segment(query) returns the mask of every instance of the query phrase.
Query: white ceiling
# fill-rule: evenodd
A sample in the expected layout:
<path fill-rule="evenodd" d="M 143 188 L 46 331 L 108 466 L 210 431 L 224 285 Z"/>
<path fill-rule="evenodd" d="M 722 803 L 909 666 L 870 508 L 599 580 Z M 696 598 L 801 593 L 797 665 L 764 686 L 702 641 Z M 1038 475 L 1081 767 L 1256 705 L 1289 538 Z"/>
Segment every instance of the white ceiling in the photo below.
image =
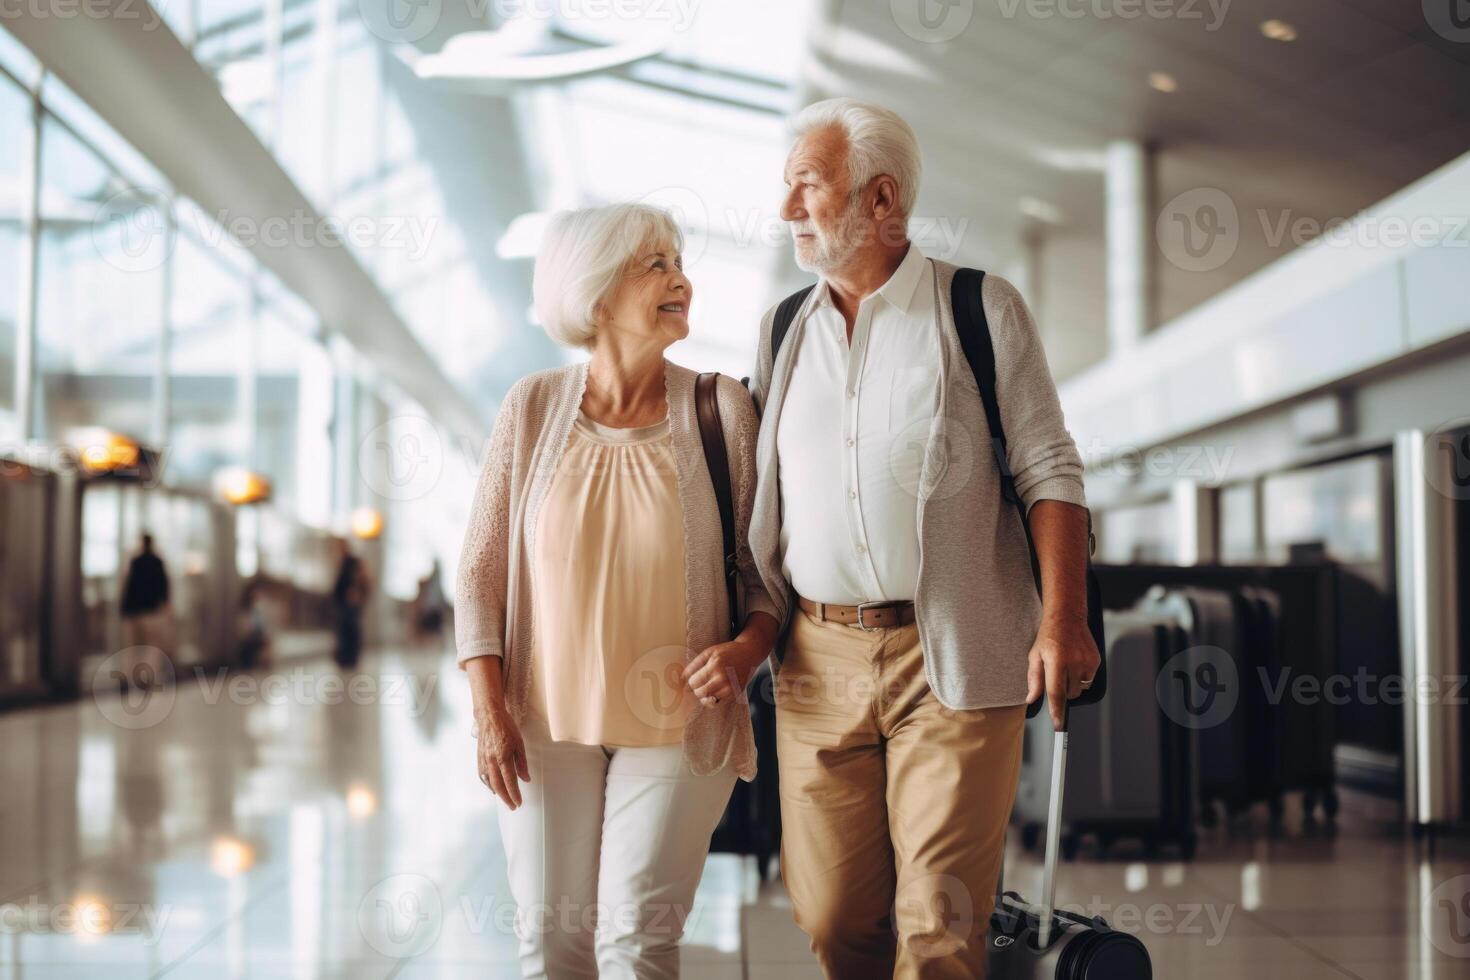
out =
<path fill-rule="evenodd" d="M 1421 3 L 1404 0 L 1227 0 L 1218 19 L 1205 0 L 1179 0 L 1173 7 L 1194 17 L 1098 17 L 1094 12 L 1146 8 L 1128 0 L 973 0 L 973 17 L 955 39 L 938 44 L 918 40 L 901 30 L 893 10 L 925 0 L 829 0 L 809 39 L 814 55 L 807 73 L 811 97 L 845 94 L 881 101 L 911 121 L 924 145 L 926 173 L 918 211 L 927 216 L 969 217 L 971 223 L 957 260 L 1001 269 L 1017 259 L 1025 231 L 1036 224 L 1019 211 L 1023 197 L 1049 203 L 1061 213 L 1060 223 L 1044 228 L 1041 294 L 1054 370 L 1067 375 L 1101 355 L 1103 340 L 1103 185 L 1099 152 L 1114 138 L 1140 139 L 1158 146 L 1157 202 L 1197 187 L 1219 188 L 1231 196 L 1241 217 L 1240 244 L 1232 259 L 1213 272 L 1188 272 L 1158 261 L 1157 320 L 1166 321 L 1291 250 L 1292 241 L 1274 241 L 1264 228 L 1286 217 L 1345 218 L 1470 149 L 1470 44 L 1443 39 L 1426 24 Z M 1298 30 L 1295 42 L 1269 41 L 1259 27 L 1268 18 L 1284 19 Z M 1149 72 L 1167 72 L 1178 82 L 1171 95 L 1150 88 Z M 950 5 L 962 14 L 969 0 Z"/>

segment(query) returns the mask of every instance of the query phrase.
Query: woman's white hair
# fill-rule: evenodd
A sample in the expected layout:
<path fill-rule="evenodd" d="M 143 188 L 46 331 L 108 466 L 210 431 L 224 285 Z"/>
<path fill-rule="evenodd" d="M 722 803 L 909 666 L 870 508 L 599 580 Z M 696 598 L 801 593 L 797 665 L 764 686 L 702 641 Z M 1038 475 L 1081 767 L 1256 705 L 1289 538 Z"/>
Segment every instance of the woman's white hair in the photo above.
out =
<path fill-rule="evenodd" d="M 917 196 L 922 170 L 921 156 L 917 137 L 911 128 L 899 115 L 884 107 L 850 98 L 840 97 L 817 102 L 800 111 L 792 120 L 791 128 L 796 138 L 818 130 L 835 126 L 843 132 L 848 141 L 848 162 L 852 194 L 856 196 L 876 177 L 885 174 L 893 178 L 899 189 L 898 209 L 905 218 L 911 216 Z"/>
<path fill-rule="evenodd" d="M 669 212 L 644 203 L 620 203 L 556 212 L 548 223 L 536 258 L 533 277 L 533 304 L 541 324 L 554 341 L 567 347 L 590 347 L 596 335 L 599 310 L 605 305 L 632 264 L 644 251 L 667 247 L 682 251 L 683 235 Z"/>

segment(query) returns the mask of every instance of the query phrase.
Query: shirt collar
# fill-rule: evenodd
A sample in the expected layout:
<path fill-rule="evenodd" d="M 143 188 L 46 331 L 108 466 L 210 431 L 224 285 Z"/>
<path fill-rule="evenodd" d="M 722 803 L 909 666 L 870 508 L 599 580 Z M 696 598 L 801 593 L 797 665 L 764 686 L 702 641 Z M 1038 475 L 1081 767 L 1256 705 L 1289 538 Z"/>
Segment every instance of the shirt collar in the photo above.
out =
<path fill-rule="evenodd" d="M 928 260 L 916 244 L 910 243 L 904 258 L 889 279 L 875 293 L 896 309 L 906 313 L 913 312 L 914 298 Z M 824 278 L 819 282 L 815 302 L 816 306 L 832 305 L 829 283 Z"/>

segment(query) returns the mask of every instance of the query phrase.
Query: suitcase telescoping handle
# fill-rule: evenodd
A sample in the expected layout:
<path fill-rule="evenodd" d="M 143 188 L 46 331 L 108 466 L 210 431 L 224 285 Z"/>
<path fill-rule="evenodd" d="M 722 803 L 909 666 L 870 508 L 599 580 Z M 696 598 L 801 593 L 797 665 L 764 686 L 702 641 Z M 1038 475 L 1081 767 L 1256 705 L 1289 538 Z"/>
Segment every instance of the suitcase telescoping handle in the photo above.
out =
<path fill-rule="evenodd" d="M 1045 950 L 1051 941 L 1055 911 L 1055 880 L 1061 833 L 1064 780 L 1068 742 L 1068 706 L 1064 705 L 1061 724 L 1054 732 L 1044 858 L 1041 903 L 1026 903 L 1013 896 L 1012 903 L 1038 918 L 1037 949 Z M 996 897 L 997 907 L 1006 897 L 1004 891 L 1004 860 Z"/>
<path fill-rule="evenodd" d="M 1068 743 L 1068 723 L 1067 708 L 1064 703 L 1061 724 L 1053 733 L 1053 747 L 1042 890 L 1042 906 L 1039 919 L 1038 948 L 1045 950 L 1051 939 L 1054 911 L 1056 870 L 1061 832 L 1064 780 Z"/>

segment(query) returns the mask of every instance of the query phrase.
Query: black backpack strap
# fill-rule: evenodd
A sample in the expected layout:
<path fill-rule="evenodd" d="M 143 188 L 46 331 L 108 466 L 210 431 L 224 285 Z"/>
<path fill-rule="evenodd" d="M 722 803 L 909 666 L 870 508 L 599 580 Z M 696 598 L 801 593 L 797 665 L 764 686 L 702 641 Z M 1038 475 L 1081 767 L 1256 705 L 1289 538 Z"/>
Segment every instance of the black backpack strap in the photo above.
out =
<path fill-rule="evenodd" d="M 698 374 L 695 385 L 695 399 L 696 413 L 707 466 L 714 490 L 721 519 L 723 540 L 724 568 L 729 606 L 731 639 L 740 633 L 736 583 L 737 576 L 735 519 L 727 450 L 717 400 L 718 373 L 711 372 Z"/>
<path fill-rule="evenodd" d="M 799 310 L 816 285 L 815 283 L 801 289 L 785 298 L 777 307 L 773 319 L 771 331 L 771 346 L 772 364 L 774 365 L 782 343 Z M 750 378 L 741 378 L 743 384 L 748 388 L 750 387 Z"/>
<path fill-rule="evenodd" d="M 957 334 L 980 393 L 989 430 L 992 447 L 1000 474 L 1002 493 L 1005 499 L 1020 508 L 1023 524 L 1025 520 L 1024 506 L 1018 494 L 1008 460 L 1006 439 L 1000 414 L 996 386 L 996 370 L 992 340 L 982 300 L 982 293 L 985 271 L 961 268 L 955 271 L 951 289 L 951 298 Z"/>
<path fill-rule="evenodd" d="M 1023 502 L 1018 493 L 1008 459 L 1006 438 L 1000 413 L 997 391 L 997 375 L 992 338 L 983 305 L 982 292 L 985 272 L 960 267 L 955 271 L 951 287 L 951 302 L 958 339 L 979 389 L 1001 482 L 1002 496 L 1016 507 L 1025 533 L 1035 582 L 1039 593 L 1041 586 L 1040 569 Z M 1086 572 L 1089 630 L 1103 659 L 1090 687 L 1070 703 L 1087 704 L 1100 700 L 1106 690 L 1106 653 L 1099 583 L 1090 562 Z M 1045 695 L 1028 707 L 1028 717 L 1038 713 L 1046 699 Z M 1094 546 L 1090 511 L 1088 517 L 1089 556 Z"/>
<path fill-rule="evenodd" d="M 797 291 L 786 298 L 778 306 L 773 320 L 771 341 L 772 363 L 774 364 L 782 343 L 798 312 L 807 298 L 815 288 L 817 284 L 812 284 Z"/>

